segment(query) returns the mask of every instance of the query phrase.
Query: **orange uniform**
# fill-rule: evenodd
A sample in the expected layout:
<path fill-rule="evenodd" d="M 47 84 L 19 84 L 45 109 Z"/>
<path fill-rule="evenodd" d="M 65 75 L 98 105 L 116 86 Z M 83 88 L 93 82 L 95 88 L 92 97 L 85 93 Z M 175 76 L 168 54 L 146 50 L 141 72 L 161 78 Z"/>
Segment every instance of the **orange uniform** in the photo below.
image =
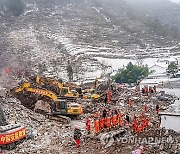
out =
<path fill-rule="evenodd" d="M 145 112 L 148 112 L 148 109 L 147 104 L 144 104 L 144 108 Z"/>
<path fill-rule="evenodd" d="M 111 94 L 109 90 L 106 92 L 107 100 L 108 104 L 109 103 L 111 99 Z"/>
<path fill-rule="evenodd" d="M 145 118 L 144 121 L 144 127 L 147 127 L 149 122 L 148 118 Z"/>
<path fill-rule="evenodd" d="M 94 123 L 95 133 L 99 133 L 100 130 L 99 125 L 99 119 L 95 119 Z"/>
<path fill-rule="evenodd" d="M 119 111 L 118 116 L 118 123 L 120 127 L 121 125 L 121 128 L 123 124 L 122 119 L 122 115 Z"/>
<path fill-rule="evenodd" d="M 117 115 L 115 113 L 112 117 L 112 123 L 114 127 L 117 126 Z"/>
<path fill-rule="evenodd" d="M 134 118 L 132 128 L 134 132 L 137 132 L 137 122 L 136 118 Z"/>
<path fill-rule="evenodd" d="M 104 129 L 105 119 L 103 118 L 101 119 L 100 120 L 100 128 L 103 130 Z"/>
<path fill-rule="evenodd" d="M 145 93 L 148 93 L 149 92 L 148 87 L 145 87 Z"/>
<path fill-rule="evenodd" d="M 141 122 L 137 128 L 137 133 L 141 133 L 143 129 L 142 126 Z"/>
<path fill-rule="evenodd" d="M 110 128 L 111 126 L 111 117 L 109 115 L 106 119 L 106 124 L 107 128 Z"/>
<path fill-rule="evenodd" d="M 86 128 L 87 132 L 90 132 L 90 119 L 88 117 L 86 120 Z"/>
<path fill-rule="evenodd" d="M 132 107 L 133 107 L 133 102 L 130 98 L 129 100 L 129 106 Z"/>

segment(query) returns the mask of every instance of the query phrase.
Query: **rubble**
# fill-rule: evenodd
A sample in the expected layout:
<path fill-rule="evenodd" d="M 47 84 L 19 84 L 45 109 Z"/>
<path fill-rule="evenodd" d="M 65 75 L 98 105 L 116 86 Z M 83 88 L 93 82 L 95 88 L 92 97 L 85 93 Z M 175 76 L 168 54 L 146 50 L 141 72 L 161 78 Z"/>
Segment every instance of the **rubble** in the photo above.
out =
<path fill-rule="evenodd" d="M 87 135 L 85 129 L 85 117 L 88 115 L 92 119 L 94 111 L 101 111 L 105 107 L 106 107 L 112 110 L 115 109 L 119 109 L 123 114 L 128 113 L 132 119 L 133 116 L 144 112 L 144 103 L 146 103 L 148 107 L 148 112 L 144 114 L 149 115 L 150 119 L 149 127 L 143 132 L 139 134 L 134 134 L 130 128 L 124 128 L 127 136 L 132 136 L 140 138 L 159 137 L 159 138 L 172 136 L 173 141 L 179 142 L 180 138 L 180 134 L 172 130 L 167 130 L 159 127 L 159 120 L 157 115 L 155 112 L 155 105 L 158 104 L 160 105 L 160 109 L 164 109 L 174 102 L 174 97 L 170 95 L 163 95 L 169 99 L 165 100 L 158 99 L 159 94 L 143 95 L 139 92 L 135 92 L 135 91 L 127 87 L 119 87 L 113 83 L 110 90 L 113 97 L 113 102 L 106 104 L 105 105 L 103 97 L 105 96 L 106 90 L 104 84 L 97 88 L 101 95 L 102 99 L 93 101 L 86 99 L 80 101 L 82 105 L 84 110 L 84 114 L 78 120 L 74 120 L 69 124 L 62 124 L 55 121 L 51 121 L 48 119 L 46 119 L 44 115 L 36 113 L 34 111 L 27 108 L 23 106 L 19 100 L 9 96 L 3 97 L 5 96 L 0 97 L 1 101 L 0 101 L 5 113 L 7 120 L 11 123 L 14 119 L 12 118 L 15 113 L 17 121 L 23 125 L 27 128 L 28 136 L 26 140 L 21 144 L 18 145 L 17 148 L 11 151 L 4 151 L 7 153 L 41 153 L 46 154 L 53 153 L 85 153 L 89 154 L 96 153 L 108 153 L 106 154 L 115 153 L 129 153 L 137 149 L 142 145 L 139 143 L 131 143 L 125 144 L 120 142 L 114 141 L 111 147 L 105 148 L 105 145 L 103 145 L 101 139 L 99 139 L 93 134 Z M 145 152 L 150 153 L 159 153 L 165 151 L 168 153 L 172 152 L 176 152 L 180 149 L 176 144 L 172 143 L 166 143 L 161 144 L 142 144 L 145 148 Z M 83 133 L 82 140 L 82 145 L 77 149 L 73 140 L 73 132 L 75 127 L 79 127 Z M 131 108 L 129 107 L 128 100 L 130 97 L 133 101 L 133 107 Z M 117 135 L 118 130 L 111 134 Z M 166 147 L 172 147 L 169 149 Z M 102 133 L 99 137 L 101 138 Z"/>
<path fill-rule="evenodd" d="M 67 129 L 61 124 L 55 123 L 54 121 L 50 121 L 44 117 L 44 115 L 39 114 L 35 113 L 31 110 L 28 109 L 21 105 L 21 104 L 17 99 L 13 98 L 7 98 L 1 97 L 1 104 L 4 109 L 5 114 L 10 123 L 11 123 L 13 119 L 12 118 L 15 112 L 17 121 L 26 127 L 29 139 L 25 140 L 22 144 L 19 144 L 17 148 L 12 151 L 4 151 L 7 153 L 41 153 L 47 151 L 47 153 L 52 153 L 52 151 L 57 151 L 57 153 L 60 153 L 61 148 L 60 148 L 65 141 L 65 137 L 68 136 Z"/>

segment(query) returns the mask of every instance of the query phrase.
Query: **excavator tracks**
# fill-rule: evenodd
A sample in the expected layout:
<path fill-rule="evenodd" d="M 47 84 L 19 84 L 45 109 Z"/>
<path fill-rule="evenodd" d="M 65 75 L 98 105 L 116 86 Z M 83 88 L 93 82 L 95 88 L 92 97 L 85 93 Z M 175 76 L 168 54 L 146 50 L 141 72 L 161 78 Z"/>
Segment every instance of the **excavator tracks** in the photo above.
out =
<path fill-rule="evenodd" d="M 56 115 L 52 114 L 48 113 L 50 114 L 46 114 L 45 117 L 48 119 L 52 120 L 65 124 L 67 124 L 71 122 L 71 119 L 68 117 L 60 115 Z"/>

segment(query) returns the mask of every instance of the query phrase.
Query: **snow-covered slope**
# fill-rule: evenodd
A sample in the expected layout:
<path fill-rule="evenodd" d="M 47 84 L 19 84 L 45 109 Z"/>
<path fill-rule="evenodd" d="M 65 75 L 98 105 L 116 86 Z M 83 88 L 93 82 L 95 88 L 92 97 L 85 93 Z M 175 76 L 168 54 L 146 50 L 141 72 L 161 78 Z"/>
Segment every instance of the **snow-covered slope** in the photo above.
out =
<path fill-rule="evenodd" d="M 67 79 L 67 75 L 66 68 L 69 61 L 74 69 L 74 80 L 81 80 L 84 78 L 94 78 L 101 75 L 104 72 L 108 72 L 116 67 L 117 68 L 127 64 L 127 60 L 121 61 L 121 63 L 113 59 L 130 58 L 138 59 L 140 57 L 145 57 L 152 56 L 157 57 L 161 53 L 177 54 L 179 47 L 178 41 L 172 39 L 168 36 L 160 36 L 153 32 L 148 25 L 136 16 L 136 12 L 123 0 L 75 0 L 51 0 L 53 1 L 45 0 L 25 0 L 26 6 L 24 13 L 17 17 L 11 16 L 4 11 L 4 7 L 0 7 L 1 12 L 0 15 L 1 19 L 0 28 L 0 47 L 1 54 L 0 57 L 1 62 L 0 67 L 1 71 L 9 67 L 13 68 L 15 70 L 19 68 L 25 69 L 29 68 L 38 73 L 38 69 L 41 64 L 44 68 L 45 66 L 44 73 L 50 76 L 56 76 Z M 108 62 L 112 61 L 114 66 L 113 66 Z"/>

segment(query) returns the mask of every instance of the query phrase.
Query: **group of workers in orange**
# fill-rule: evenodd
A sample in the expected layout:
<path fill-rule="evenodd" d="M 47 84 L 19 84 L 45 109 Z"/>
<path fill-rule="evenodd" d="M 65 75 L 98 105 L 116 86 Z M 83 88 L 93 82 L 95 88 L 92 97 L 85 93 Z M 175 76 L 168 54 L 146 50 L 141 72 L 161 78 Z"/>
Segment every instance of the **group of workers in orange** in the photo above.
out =
<path fill-rule="evenodd" d="M 149 123 L 149 118 L 148 117 L 141 114 L 141 115 L 137 117 L 135 115 L 132 123 L 132 128 L 133 132 L 138 133 L 139 133 L 143 132 L 148 125 Z"/>
<path fill-rule="evenodd" d="M 107 131 L 111 129 L 111 128 L 115 128 L 120 127 L 123 125 L 123 121 L 121 112 L 116 110 L 112 111 L 112 114 L 110 114 L 110 112 L 108 110 L 104 109 L 102 113 L 103 114 L 98 114 L 98 113 L 97 111 L 94 115 L 94 125 L 95 133 L 97 134 L 105 130 L 106 129 Z M 90 132 L 91 127 L 90 125 L 90 121 L 89 117 L 87 117 L 86 122 L 86 130 L 87 130 L 89 134 Z"/>
<path fill-rule="evenodd" d="M 146 127 L 148 126 L 149 120 L 146 116 L 142 115 L 138 116 L 139 117 L 134 116 L 132 123 L 130 122 L 130 118 L 128 114 L 122 115 L 120 111 L 116 110 L 112 111 L 112 113 L 110 116 L 110 112 L 105 109 L 104 109 L 102 114 L 99 115 L 97 111 L 94 115 L 94 124 L 93 122 L 94 127 L 93 128 L 96 134 L 100 134 L 99 133 L 104 131 L 104 130 L 108 131 L 114 128 L 118 128 L 123 126 L 124 127 L 132 127 L 133 132 L 138 133 L 139 133 L 145 130 Z M 88 116 L 86 119 L 86 129 L 89 134 L 91 130 L 91 122 Z"/>
<path fill-rule="evenodd" d="M 154 87 L 149 86 L 149 88 L 146 86 L 145 85 L 142 89 L 142 93 L 145 94 L 152 93 L 156 93 L 157 91 L 156 85 L 152 86 Z"/>
<path fill-rule="evenodd" d="M 97 134 L 102 131 L 104 131 L 104 129 L 111 130 L 109 129 L 114 128 L 121 127 L 122 125 L 123 120 L 122 119 L 122 114 L 118 111 L 116 110 L 112 111 L 111 115 L 110 112 L 108 110 L 104 109 L 101 115 L 100 114 L 99 116 L 97 111 L 94 115 L 94 123 L 95 133 Z"/>

